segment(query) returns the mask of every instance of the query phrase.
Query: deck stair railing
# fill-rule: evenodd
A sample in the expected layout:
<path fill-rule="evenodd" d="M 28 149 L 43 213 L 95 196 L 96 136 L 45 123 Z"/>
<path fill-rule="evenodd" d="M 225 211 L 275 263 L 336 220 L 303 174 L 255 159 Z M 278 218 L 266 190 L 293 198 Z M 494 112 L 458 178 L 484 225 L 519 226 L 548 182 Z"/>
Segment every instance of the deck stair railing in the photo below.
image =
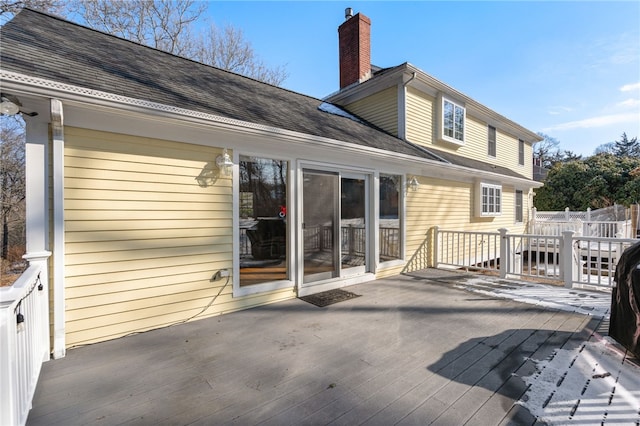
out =
<path fill-rule="evenodd" d="M 50 352 L 49 339 L 48 295 L 46 270 L 46 260 L 41 262 L 33 262 L 12 286 L 0 288 L 0 358 L 0 386 L 2 386 L 2 398 L 0 398 L 0 425 L 24 425 L 27 419 L 41 368 L 43 362 L 49 359 Z"/>

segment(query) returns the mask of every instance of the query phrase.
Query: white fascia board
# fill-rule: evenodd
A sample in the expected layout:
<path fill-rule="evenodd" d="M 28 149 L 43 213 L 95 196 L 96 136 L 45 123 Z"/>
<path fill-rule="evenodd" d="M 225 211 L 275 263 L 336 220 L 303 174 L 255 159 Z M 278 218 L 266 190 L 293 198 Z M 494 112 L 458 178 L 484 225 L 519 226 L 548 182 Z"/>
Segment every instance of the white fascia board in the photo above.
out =
<path fill-rule="evenodd" d="M 13 91 L 32 96 L 41 96 L 60 99 L 63 103 L 69 102 L 79 107 L 103 107 L 123 113 L 178 121 L 182 124 L 187 123 L 199 127 L 215 128 L 259 136 L 274 136 L 292 143 L 312 143 L 316 146 L 331 150 L 339 149 L 360 155 L 364 154 L 389 163 L 395 163 L 406 167 L 422 169 L 425 176 L 429 176 L 434 172 L 453 180 L 467 180 L 469 176 L 499 177 L 502 182 L 517 182 L 528 187 L 540 187 L 539 183 L 525 178 L 519 179 L 495 173 L 486 172 L 432 160 L 327 138 L 219 116 L 119 95 L 88 89 L 59 82 L 24 75 L 1 70 L 0 79 L 4 91 Z M 395 72 L 383 77 L 396 79 L 399 74 Z"/>

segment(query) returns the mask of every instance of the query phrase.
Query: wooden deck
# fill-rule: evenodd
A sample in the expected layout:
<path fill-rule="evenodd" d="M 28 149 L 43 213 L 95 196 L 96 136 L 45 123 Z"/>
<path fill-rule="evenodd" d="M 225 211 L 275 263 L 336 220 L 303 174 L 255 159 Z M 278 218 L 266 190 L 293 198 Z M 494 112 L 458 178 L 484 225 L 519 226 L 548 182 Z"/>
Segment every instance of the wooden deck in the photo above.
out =
<path fill-rule="evenodd" d="M 436 271 L 421 277 L 400 276 L 347 288 L 362 296 L 321 309 L 297 299 L 69 350 L 65 359 L 45 362 L 29 419 L 28 425 L 127 424 L 181 425 L 188 424 L 343 425 L 366 424 L 371 425 L 416 424 L 463 425 L 536 424 L 536 420 L 526 409 L 514 404 L 527 388 L 520 377 L 532 374 L 535 368 L 529 358 L 544 359 L 556 349 L 572 347 L 588 337 L 601 321 L 582 315 L 546 310 L 510 301 L 493 299 L 452 288 L 450 274 Z"/>

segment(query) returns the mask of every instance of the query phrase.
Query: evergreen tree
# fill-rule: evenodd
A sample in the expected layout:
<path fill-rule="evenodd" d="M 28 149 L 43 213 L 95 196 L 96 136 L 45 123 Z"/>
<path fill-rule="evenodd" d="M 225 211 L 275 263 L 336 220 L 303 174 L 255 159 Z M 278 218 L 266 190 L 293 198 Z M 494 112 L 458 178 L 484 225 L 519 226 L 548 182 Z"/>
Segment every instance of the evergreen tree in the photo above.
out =
<path fill-rule="evenodd" d="M 624 131 L 622 135 L 620 141 L 615 141 L 613 147 L 613 154 L 622 157 L 631 157 L 640 158 L 640 145 L 637 140 L 637 136 L 629 140 L 625 132 Z"/>

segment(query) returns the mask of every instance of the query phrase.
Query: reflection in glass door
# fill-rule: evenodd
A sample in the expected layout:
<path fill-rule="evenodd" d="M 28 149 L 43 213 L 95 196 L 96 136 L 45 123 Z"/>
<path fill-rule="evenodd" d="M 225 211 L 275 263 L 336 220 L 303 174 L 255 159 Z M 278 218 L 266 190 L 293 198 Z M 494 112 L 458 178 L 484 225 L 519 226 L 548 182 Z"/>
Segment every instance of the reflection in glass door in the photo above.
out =
<path fill-rule="evenodd" d="M 351 273 L 365 272 L 365 264 L 367 249 L 366 208 L 366 180 L 364 176 L 356 176 L 352 177 L 343 175 L 341 179 L 340 225 L 341 267 L 344 273 Z"/>
<path fill-rule="evenodd" d="M 337 213 L 339 200 L 337 196 L 339 189 L 339 181 L 338 174 L 312 170 L 303 170 L 303 228 L 304 250 L 304 283 L 327 279 L 338 276 L 338 245 L 333 242 L 338 241 L 337 234 L 339 227 L 339 221 Z"/>
<path fill-rule="evenodd" d="M 303 170 L 303 218 L 304 262 L 304 276 L 303 283 L 307 283 L 366 272 L 366 266 L 368 247 L 368 233 L 366 220 L 367 210 L 367 179 L 365 175 L 354 175 L 312 170 Z"/>

